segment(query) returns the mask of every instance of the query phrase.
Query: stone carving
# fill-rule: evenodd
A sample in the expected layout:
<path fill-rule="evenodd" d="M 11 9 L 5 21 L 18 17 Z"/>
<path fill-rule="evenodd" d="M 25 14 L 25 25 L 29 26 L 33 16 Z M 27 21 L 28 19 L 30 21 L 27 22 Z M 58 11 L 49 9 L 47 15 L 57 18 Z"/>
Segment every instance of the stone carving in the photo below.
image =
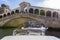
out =
<path fill-rule="evenodd" d="M 29 4 L 31 3 L 23 2 L 19 4 L 22 12 L 23 10 L 24 12 L 24 8 L 32 5 Z"/>

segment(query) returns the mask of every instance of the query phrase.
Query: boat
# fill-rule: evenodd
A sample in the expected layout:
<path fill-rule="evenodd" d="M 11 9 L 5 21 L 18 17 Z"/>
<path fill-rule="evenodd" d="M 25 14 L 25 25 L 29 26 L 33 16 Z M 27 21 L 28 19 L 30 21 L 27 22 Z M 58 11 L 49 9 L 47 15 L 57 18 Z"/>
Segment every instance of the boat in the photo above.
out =
<path fill-rule="evenodd" d="M 45 30 L 46 32 L 47 28 L 44 28 L 43 26 L 40 28 L 34 28 L 28 27 L 28 28 L 16 29 L 13 31 L 13 35 L 11 36 L 6 36 L 1 39 L 2 40 L 60 40 L 59 38 L 53 36 L 49 36 L 45 35 Z"/>

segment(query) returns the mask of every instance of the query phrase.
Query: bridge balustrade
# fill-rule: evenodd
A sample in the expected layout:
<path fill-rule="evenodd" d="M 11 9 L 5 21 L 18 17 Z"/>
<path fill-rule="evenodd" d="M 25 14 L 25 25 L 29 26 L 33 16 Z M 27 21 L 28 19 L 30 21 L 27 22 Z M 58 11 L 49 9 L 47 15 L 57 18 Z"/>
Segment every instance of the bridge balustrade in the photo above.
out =
<path fill-rule="evenodd" d="M 27 13 L 17 13 L 19 14 L 15 13 L 14 15 L 7 16 L 0 19 L 0 22 L 4 21 L 8 20 L 7 19 L 11 20 L 17 18 L 24 17 L 28 17 L 35 18 L 36 20 L 36 17 L 38 21 L 40 21 L 46 25 L 47 26 L 59 26 L 60 24 L 60 19 L 59 18 L 47 17 L 38 15 Z M 2 23 L 0 23 L 0 24 L 1 24 Z"/>
<path fill-rule="evenodd" d="M 17 14 L 16 12 L 16 14 L 5 17 L 1 18 L 0 21 L 7 20 L 5 19 L 10 19 L 15 17 L 15 18 L 20 16 L 21 17 L 32 17 L 36 18 L 43 19 L 46 21 L 46 20 L 49 21 L 49 20 L 54 21 L 54 20 L 57 21 L 59 19 L 55 18 L 47 17 L 42 16 L 38 16 L 34 14 L 28 13 L 21 13 Z"/>

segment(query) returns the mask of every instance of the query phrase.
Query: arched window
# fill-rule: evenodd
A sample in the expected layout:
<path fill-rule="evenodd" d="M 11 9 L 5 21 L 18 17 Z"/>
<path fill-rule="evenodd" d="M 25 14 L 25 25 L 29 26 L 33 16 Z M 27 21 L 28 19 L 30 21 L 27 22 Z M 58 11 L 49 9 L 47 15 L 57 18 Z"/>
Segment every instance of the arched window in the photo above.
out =
<path fill-rule="evenodd" d="M 0 18 L 2 18 L 2 15 L 0 15 Z"/>
<path fill-rule="evenodd" d="M 7 16 L 11 15 L 9 14 L 11 13 L 7 13 Z"/>
<path fill-rule="evenodd" d="M 39 14 L 39 9 L 35 9 L 35 14 Z"/>
<path fill-rule="evenodd" d="M 19 13 L 19 10 L 15 10 L 15 13 Z"/>
<path fill-rule="evenodd" d="M 47 11 L 46 13 L 46 17 L 47 16 L 51 17 L 51 11 Z"/>
<path fill-rule="evenodd" d="M 11 14 L 14 14 L 14 11 L 12 11 Z"/>
<path fill-rule="evenodd" d="M 58 12 L 53 12 L 53 17 L 57 17 L 58 19 Z"/>
<path fill-rule="evenodd" d="M 33 8 L 30 8 L 29 11 L 29 13 L 33 13 Z"/>
<path fill-rule="evenodd" d="M 3 17 L 6 17 L 6 14 L 4 14 Z"/>
<path fill-rule="evenodd" d="M 40 10 L 40 15 L 45 15 L 45 11 L 44 10 Z"/>

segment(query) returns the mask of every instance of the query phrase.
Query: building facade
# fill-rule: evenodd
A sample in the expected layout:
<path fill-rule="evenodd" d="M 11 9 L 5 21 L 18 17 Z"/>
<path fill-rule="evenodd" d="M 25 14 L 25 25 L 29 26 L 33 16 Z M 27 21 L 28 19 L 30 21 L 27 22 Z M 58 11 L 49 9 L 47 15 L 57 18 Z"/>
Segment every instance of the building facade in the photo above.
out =
<path fill-rule="evenodd" d="M 0 18 L 2 18 L 2 16 L 5 17 L 8 15 L 10 15 L 11 10 L 8 5 L 2 4 L 0 8 Z"/>

